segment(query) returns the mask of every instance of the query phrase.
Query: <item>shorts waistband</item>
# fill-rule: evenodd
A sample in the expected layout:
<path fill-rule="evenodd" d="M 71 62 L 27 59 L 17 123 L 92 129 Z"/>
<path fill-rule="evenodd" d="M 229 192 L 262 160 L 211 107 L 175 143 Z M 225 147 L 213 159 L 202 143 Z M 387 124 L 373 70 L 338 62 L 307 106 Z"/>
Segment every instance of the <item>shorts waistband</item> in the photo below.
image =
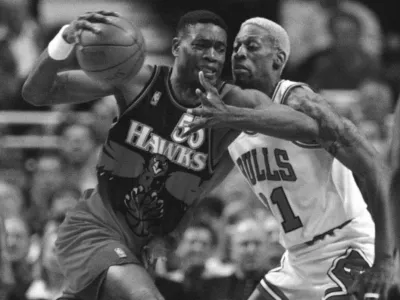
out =
<path fill-rule="evenodd" d="M 325 238 L 325 236 L 330 235 L 334 235 L 334 231 L 338 229 L 342 229 L 343 228 L 347 225 L 352 222 L 353 219 L 351 219 L 347 221 L 338 226 L 327 231 L 321 234 L 314 236 L 314 238 L 310 241 L 304 243 L 308 246 L 311 246 L 315 244 L 316 242 Z"/>

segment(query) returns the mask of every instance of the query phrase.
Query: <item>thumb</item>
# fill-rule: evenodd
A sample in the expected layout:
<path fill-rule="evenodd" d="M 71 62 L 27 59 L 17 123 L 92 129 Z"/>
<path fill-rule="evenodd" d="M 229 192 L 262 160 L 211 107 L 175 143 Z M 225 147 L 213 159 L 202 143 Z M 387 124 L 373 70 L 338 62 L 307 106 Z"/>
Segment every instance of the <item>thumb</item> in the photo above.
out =
<path fill-rule="evenodd" d="M 201 84 L 207 93 L 212 92 L 210 93 L 215 93 L 215 88 L 205 77 L 203 71 L 200 71 L 199 74 L 199 80 Z"/>

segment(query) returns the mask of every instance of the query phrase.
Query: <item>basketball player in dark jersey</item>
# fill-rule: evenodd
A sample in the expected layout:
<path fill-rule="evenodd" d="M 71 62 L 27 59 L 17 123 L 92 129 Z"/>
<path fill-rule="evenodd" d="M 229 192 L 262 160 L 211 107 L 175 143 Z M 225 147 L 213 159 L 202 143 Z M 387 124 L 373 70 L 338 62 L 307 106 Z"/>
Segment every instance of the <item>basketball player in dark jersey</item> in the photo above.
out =
<path fill-rule="evenodd" d="M 140 259 L 146 246 L 158 237 L 179 238 L 192 208 L 205 193 L 219 183 L 229 171 L 224 165 L 226 147 L 236 135 L 225 129 L 201 130 L 185 137 L 186 125 L 195 119 L 186 110 L 200 105 L 195 91 L 200 85 L 198 78 L 199 70 L 218 89 L 226 102 L 261 109 L 271 100 L 260 92 L 238 88 L 220 81 L 220 75 L 224 64 L 227 40 L 227 27 L 219 16 L 207 11 L 194 11 L 183 16 L 178 24 L 177 35 L 173 40 L 172 52 L 175 58 L 173 67 L 144 65 L 138 75 L 119 86 L 109 86 L 93 81 L 77 65 L 73 49 L 77 34 L 82 30 L 97 32 L 93 22 L 113 22 L 106 18 L 115 13 L 101 12 L 85 14 L 64 27 L 41 55 L 24 85 L 23 96 L 29 102 L 36 105 L 85 102 L 109 95 L 115 95 L 119 108 L 119 118 L 111 127 L 97 166 L 98 174 L 98 188 L 85 192 L 84 198 L 66 218 L 60 229 L 56 245 L 60 264 L 69 284 L 64 297 L 71 295 L 84 299 L 128 299 L 137 300 L 162 299 L 145 267 L 147 262 Z M 290 108 L 284 108 L 284 115 L 292 115 L 289 126 L 281 115 L 282 107 L 275 113 L 273 104 L 267 108 L 271 118 L 266 126 L 271 125 L 272 133 L 280 137 L 297 135 L 305 139 L 309 138 L 309 133 L 316 129 L 311 119 Z"/>

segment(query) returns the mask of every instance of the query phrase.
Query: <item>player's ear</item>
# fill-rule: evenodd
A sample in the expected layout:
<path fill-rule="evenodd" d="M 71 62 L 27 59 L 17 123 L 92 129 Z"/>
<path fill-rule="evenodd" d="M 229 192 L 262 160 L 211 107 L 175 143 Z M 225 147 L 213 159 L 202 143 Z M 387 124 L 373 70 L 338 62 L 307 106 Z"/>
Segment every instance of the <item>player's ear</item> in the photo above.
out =
<path fill-rule="evenodd" d="M 180 44 L 180 41 L 181 39 L 177 37 L 175 37 L 174 39 L 173 37 L 172 44 L 172 53 L 174 57 L 178 56 L 178 52 Z"/>
<path fill-rule="evenodd" d="M 282 51 L 278 51 L 275 56 L 273 62 L 273 69 L 276 70 L 282 69 L 285 63 L 286 59 L 287 56 L 285 52 Z"/>

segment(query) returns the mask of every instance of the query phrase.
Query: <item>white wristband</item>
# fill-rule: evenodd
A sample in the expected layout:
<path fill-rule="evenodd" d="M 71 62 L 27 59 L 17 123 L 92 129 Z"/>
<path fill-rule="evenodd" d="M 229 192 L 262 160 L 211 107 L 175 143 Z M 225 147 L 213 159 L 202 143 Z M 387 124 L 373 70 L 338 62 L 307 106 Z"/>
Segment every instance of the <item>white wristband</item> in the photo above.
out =
<path fill-rule="evenodd" d="M 74 47 L 74 43 L 70 44 L 66 42 L 62 36 L 63 32 L 69 25 L 64 25 L 61 29 L 49 44 L 48 47 L 48 53 L 51 58 L 55 60 L 65 60 L 69 55 L 70 54 Z"/>

